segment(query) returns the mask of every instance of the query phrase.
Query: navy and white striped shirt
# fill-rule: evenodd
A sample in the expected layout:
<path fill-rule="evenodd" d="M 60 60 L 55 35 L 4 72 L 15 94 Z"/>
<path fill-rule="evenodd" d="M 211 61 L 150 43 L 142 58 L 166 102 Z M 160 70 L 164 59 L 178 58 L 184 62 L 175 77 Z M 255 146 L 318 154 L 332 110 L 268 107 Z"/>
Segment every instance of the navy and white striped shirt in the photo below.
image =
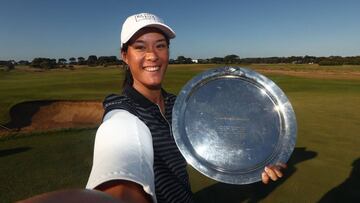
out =
<path fill-rule="evenodd" d="M 154 155 L 154 163 L 153 167 L 155 179 L 155 190 L 157 201 L 160 203 L 183 203 L 192 202 L 192 194 L 186 169 L 187 163 L 179 151 L 176 145 L 171 131 L 172 111 L 176 96 L 168 93 L 163 90 L 162 93 L 164 98 L 165 108 L 165 115 L 161 114 L 160 107 L 150 101 L 132 87 L 130 86 L 126 86 L 122 95 L 109 95 L 104 102 L 105 115 L 112 110 L 123 109 L 138 117 L 149 129 L 152 136 Z"/>

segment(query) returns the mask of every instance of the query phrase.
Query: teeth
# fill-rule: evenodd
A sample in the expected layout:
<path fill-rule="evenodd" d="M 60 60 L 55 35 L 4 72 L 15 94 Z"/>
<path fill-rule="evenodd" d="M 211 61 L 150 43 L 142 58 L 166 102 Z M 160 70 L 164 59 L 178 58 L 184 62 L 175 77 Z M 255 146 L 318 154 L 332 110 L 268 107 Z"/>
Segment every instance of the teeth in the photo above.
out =
<path fill-rule="evenodd" d="M 147 71 L 152 72 L 158 71 L 160 68 L 159 66 L 156 66 L 152 67 L 147 67 L 143 68 Z"/>

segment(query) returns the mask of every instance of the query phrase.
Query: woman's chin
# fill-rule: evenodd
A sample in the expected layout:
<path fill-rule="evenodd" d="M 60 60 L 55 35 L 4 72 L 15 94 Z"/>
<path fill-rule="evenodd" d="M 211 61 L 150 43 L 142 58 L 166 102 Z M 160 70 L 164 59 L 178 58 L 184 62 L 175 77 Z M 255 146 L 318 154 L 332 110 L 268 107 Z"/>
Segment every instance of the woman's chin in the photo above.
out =
<path fill-rule="evenodd" d="M 134 84 L 133 85 L 134 87 L 150 89 L 150 90 L 154 90 L 161 89 L 162 85 L 160 78 L 159 80 L 153 79 L 152 80 L 148 78 L 148 80 L 144 80 L 140 81 L 138 80 L 134 80 Z"/>
<path fill-rule="evenodd" d="M 146 86 L 147 88 L 153 90 L 157 90 L 161 89 L 162 86 L 161 83 L 156 83 L 154 84 L 150 84 Z"/>
<path fill-rule="evenodd" d="M 150 80 L 145 83 L 145 86 L 149 88 L 150 89 L 154 89 L 161 88 L 162 84 L 160 79 L 157 80 L 157 79 L 153 80 Z"/>

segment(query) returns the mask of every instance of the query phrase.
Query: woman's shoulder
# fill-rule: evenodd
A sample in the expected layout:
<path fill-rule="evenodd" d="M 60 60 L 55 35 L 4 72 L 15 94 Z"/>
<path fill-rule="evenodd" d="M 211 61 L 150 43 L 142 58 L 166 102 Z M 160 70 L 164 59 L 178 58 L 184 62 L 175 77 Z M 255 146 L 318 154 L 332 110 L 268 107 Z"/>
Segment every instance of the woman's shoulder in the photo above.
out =
<path fill-rule="evenodd" d="M 130 100 L 130 98 L 123 94 L 119 95 L 120 94 L 110 94 L 106 96 L 103 102 L 103 106 L 106 107 L 114 104 L 119 103 L 129 102 Z"/>
<path fill-rule="evenodd" d="M 111 94 L 107 96 L 106 96 L 103 102 L 104 113 L 105 117 L 109 112 L 119 109 L 122 109 L 127 111 L 131 113 L 132 114 L 137 115 L 137 112 L 135 107 L 134 106 L 134 102 L 132 102 L 131 98 L 127 96 L 122 94 L 122 95 L 115 94 Z"/>
<path fill-rule="evenodd" d="M 134 119 L 138 119 L 138 117 L 131 113 L 126 110 L 122 109 L 115 109 L 111 111 L 110 111 L 104 116 L 103 121 L 104 122 L 110 119 L 123 120 L 128 120 L 133 121 Z"/>

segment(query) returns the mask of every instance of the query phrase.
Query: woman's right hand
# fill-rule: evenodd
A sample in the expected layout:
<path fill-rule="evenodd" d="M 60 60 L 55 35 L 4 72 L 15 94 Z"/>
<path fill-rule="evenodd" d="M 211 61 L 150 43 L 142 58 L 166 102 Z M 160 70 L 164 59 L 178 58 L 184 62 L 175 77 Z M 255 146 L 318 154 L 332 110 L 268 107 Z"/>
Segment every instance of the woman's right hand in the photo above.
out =
<path fill-rule="evenodd" d="M 281 170 L 287 168 L 287 165 L 282 163 L 279 163 L 279 164 L 267 166 L 265 168 L 263 173 L 262 171 L 262 181 L 264 184 L 268 184 L 270 180 L 275 181 L 276 181 L 280 178 L 283 177 L 283 172 L 282 174 Z"/>

